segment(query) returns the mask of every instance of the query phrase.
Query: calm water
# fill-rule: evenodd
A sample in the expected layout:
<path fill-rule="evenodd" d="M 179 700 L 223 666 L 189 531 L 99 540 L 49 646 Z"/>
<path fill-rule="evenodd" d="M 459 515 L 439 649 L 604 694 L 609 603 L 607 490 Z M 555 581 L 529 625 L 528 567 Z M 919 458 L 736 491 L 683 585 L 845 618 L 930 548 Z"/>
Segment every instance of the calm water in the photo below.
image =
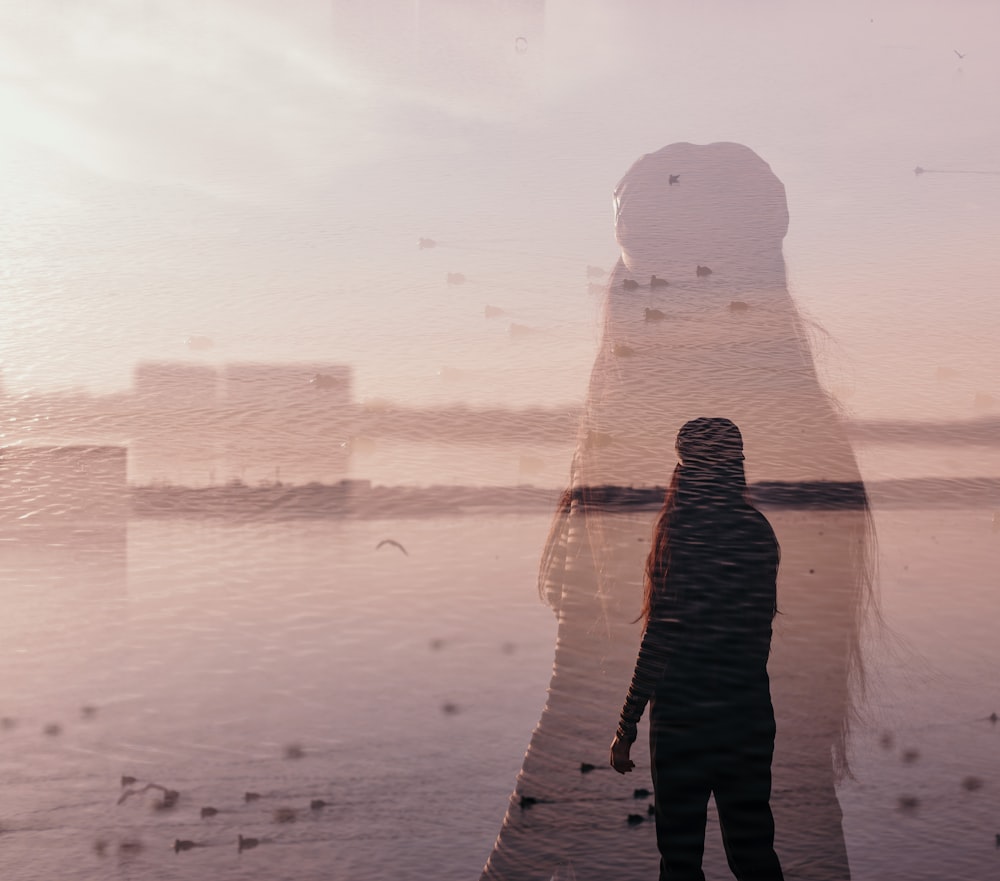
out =
<path fill-rule="evenodd" d="M 4 758 L 0 768 L 5 875 L 12 878 L 303 878 L 476 877 L 495 835 L 550 677 L 555 619 L 535 597 L 534 576 L 547 515 L 508 515 L 357 522 L 306 521 L 235 526 L 211 521 L 131 521 L 125 546 L 76 556 L 68 578 L 66 560 L 4 567 L 3 677 Z M 1000 539 L 988 510 L 952 510 L 941 516 L 924 511 L 878 512 L 883 607 L 888 631 L 873 649 L 875 683 L 868 724 L 860 728 L 853 747 L 856 780 L 841 787 L 847 840 L 856 879 L 987 878 L 994 872 L 999 727 L 985 718 L 1000 706 L 994 675 L 1000 656 L 993 630 L 998 610 L 993 575 L 1000 560 Z M 158 790 L 118 799 L 149 781 L 181 792 L 176 808 L 157 811 Z M 623 845 L 655 848 L 651 825 L 622 829 Z M 261 846 L 238 853 L 237 835 L 258 838 Z M 374 548 L 382 538 L 394 538 L 410 552 Z M 192 840 L 198 848 L 174 854 L 174 839 Z M 718 827 L 710 824 L 709 867 Z M 295 821 L 284 820 L 279 808 L 295 809 Z M 217 816 L 199 817 L 205 806 L 218 808 Z M 621 782 L 626 797 L 639 779 Z M 123 790 L 122 774 L 139 780 Z M 608 707 L 610 733 L 618 709 Z"/>
<path fill-rule="evenodd" d="M 5 737 L 3 830 L 8 839 L 5 860 L 18 878 L 67 876 L 85 878 L 121 870 L 121 877 L 250 877 L 287 872 L 303 877 L 471 876 L 488 853 L 544 689 L 551 660 L 552 617 L 534 598 L 531 579 L 545 518 L 481 518 L 460 523 L 439 520 L 243 527 L 185 522 L 130 524 L 127 568 L 118 564 L 73 591 L 45 590 L 43 571 L 5 571 L 4 714 L 17 721 Z M 141 795 L 117 805 L 123 773 L 182 791 L 177 809 L 157 813 Z M 237 855 L 237 834 L 267 839 L 267 847 Z M 176 837 L 208 845 L 176 858 L 170 850 Z M 279 806 L 302 810 L 296 823 L 275 823 Z M 125 859 L 118 846 L 140 840 L 144 851 Z M 401 541 L 411 555 L 375 544 L 387 536 Z M 217 817 L 200 820 L 202 806 L 218 807 Z M 284 756 L 293 744 L 305 752 L 297 761 Z M 319 797 L 330 806 L 310 813 L 310 801 Z M 247 790 L 261 792 L 260 802 L 243 803 Z M 94 843 L 107 841 L 108 856 L 98 857 Z M 53 722 L 63 727 L 58 736 L 41 733 Z M 90 720 L 80 714 L 85 704 L 97 708 Z"/>

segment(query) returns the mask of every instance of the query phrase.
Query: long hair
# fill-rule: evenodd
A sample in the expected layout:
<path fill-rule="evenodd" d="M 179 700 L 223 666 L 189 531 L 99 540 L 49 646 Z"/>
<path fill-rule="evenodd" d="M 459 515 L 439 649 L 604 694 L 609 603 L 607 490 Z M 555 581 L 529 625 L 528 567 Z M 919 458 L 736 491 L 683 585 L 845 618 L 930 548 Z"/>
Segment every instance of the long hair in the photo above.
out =
<path fill-rule="evenodd" d="M 678 504 L 678 485 L 680 481 L 681 465 L 678 463 L 673 472 L 662 508 L 654 524 L 653 537 L 644 572 L 644 589 L 642 606 L 637 620 L 643 621 L 644 625 L 648 623 L 656 600 L 661 598 L 670 564 L 670 541 L 671 523 L 676 516 Z"/>
<path fill-rule="evenodd" d="M 688 454 L 684 463 L 678 463 L 674 469 L 662 508 L 655 522 L 650 550 L 645 563 L 643 603 L 638 619 L 647 624 L 656 606 L 664 602 L 675 602 L 679 599 L 666 594 L 671 560 L 672 541 L 678 528 L 720 525 L 724 528 L 730 515 L 750 508 L 748 490 L 742 457 L 730 456 L 714 461 L 698 458 L 690 449 L 690 427 L 709 420 L 695 420 L 684 427 L 678 439 L 678 448 L 685 444 L 685 431 L 688 436 Z"/>

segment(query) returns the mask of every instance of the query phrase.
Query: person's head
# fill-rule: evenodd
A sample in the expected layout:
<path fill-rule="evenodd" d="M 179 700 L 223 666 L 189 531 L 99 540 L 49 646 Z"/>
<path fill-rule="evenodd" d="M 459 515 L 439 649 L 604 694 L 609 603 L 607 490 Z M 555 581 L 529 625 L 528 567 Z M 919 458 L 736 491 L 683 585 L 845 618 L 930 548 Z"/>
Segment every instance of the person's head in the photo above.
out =
<path fill-rule="evenodd" d="M 692 467 L 723 468 L 744 460 L 742 435 L 735 423 L 725 417 L 699 417 L 685 423 L 677 434 L 676 449 L 681 463 Z"/>
<path fill-rule="evenodd" d="M 738 427 L 729 419 L 721 417 L 699 417 L 684 424 L 677 435 L 676 448 L 679 461 L 667 499 L 673 510 L 688 509 L 695 511 L 746 500 L 747 488 L 744 466 L 743 439 Z"/>
<path fill-rule="evenodd" d="M 694 525 L 701 521 L 717 523 L 728 511 L 748 505 L 742 436 L 736 424 L 724 417 L 699 417 L 684 424 L 677 435 L 676 448 L 679 461 L 674 470 L 661 513 L 657 519 L 651 548 L 646 562 L 644 598 L 640 617 L 647 621 L 652 610 L 656 591 L 662 584 L 669 566 L 671 533 L 682 521 Z"/>
<path fill-rule="evenodd" d="M 694 278 L 698 264 L 712 268 L 713 277 L 732 280 L 757 276 L 783 266 L 782 242 L 788 227 L 788 213 L 784 188 L 767 163 L 745 145 L 723 142 L 704 145 L 676 143 L 640 157 L 625 174 L 614 191 L 615 231 L 625 265 L 632 276 L 645 282 L 652 274 L 675 283 L 678 278 Z"/>

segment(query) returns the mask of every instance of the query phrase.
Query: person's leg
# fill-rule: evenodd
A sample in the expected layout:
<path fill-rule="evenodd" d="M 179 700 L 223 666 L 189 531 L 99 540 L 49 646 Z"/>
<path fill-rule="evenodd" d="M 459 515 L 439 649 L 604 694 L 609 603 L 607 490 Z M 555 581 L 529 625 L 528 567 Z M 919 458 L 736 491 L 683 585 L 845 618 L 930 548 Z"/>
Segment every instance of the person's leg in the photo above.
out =
<path fill-rule="evenodd" d="M 724 845 L 731 870 L 738 881 L 782 881 L 783 875 L 774 847 L 774 822 L 769 803 L 771 788 L 771 763 L 773 750 L 774 724 L 760 726 L 733 740 L 722 750 L 713 788 Z"/>
<path fill-rule="evenodd" d="M 653 720 L 650 739 L 652 780 L 654 785 L 657 844 L 661 855 L 659 881 L 705 881 L 702 865 L 707 817 L 707 805 L 710 794 L 710 770 L 697 736 L 692 731 L 679 731 L 673 727 L 658 724 Z"/>

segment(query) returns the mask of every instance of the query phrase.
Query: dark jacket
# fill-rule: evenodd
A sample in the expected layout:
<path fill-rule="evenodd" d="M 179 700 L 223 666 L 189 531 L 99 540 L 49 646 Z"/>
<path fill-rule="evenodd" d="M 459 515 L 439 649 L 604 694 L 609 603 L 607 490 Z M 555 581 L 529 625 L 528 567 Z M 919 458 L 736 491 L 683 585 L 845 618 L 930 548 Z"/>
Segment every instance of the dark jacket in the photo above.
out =
<path fill-rule="evenodd" d="M 657 569 L 651 613 L 643 635 L 632 680 L 622 712 L 618 732 L 620 739 L 635 741 L 636 726 L 648 701 L 656 700 L 658 718 L 693 723 L 727 717 L 734 712 L 771 712 L 767 663 L 776 604 L 776 580 L 780 552 L 772 529 L 764 515 L 745 503 L 735 507 L 678 514 L 670 528 L 669 559 Z"/>

